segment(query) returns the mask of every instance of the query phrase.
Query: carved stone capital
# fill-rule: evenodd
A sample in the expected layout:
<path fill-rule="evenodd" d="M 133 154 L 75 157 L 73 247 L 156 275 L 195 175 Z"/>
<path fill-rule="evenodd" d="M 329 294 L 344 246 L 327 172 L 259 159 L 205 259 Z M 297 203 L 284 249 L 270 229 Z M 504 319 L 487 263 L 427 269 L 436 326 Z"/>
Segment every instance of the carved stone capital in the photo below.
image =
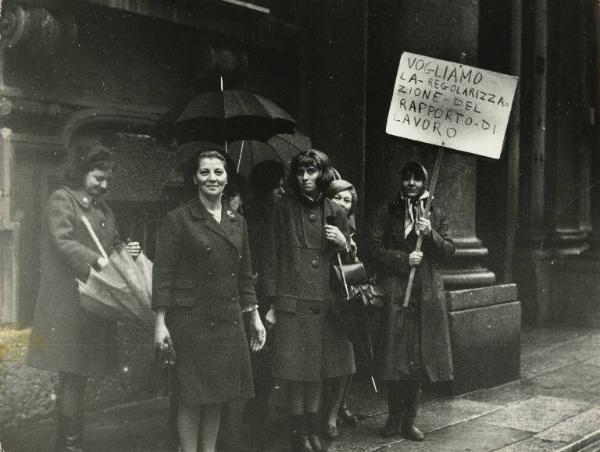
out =
<path fill-rule="evenodd" d="M 37 56 L 52 56 L 65 45 L 74 42 L 77 32 L 75 21 L 71 16 L 65 14 L 52 12 L 45 8 L 35 7 L 26 7 L 13 3 L 6 3 L 3 7 L 2 15 L 0 19 L 0 48 L 14 48 L 25 49 Z"/>

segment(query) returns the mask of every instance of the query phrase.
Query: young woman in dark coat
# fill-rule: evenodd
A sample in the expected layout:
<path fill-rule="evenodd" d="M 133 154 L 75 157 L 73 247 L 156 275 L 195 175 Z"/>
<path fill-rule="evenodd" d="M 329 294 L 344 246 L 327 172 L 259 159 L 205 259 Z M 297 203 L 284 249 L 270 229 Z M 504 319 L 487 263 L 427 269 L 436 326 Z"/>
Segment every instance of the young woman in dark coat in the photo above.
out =
<path fill-rule="evenodd" d="M 426 190 L 427 172 L 419 162 L 408 162 L 401 172 L 401 190 L 397 199 L 379 210 L 368 232 L 367 249 L 370 263 L 377 272 L 390 298 L 384 318 L 385 334 L 378 352 L 382 378 L 388 383 L 389 417 L 380 434 L 387 437 L 401 433 L 405 438 L 420 441 L 425 437 L 414 424 L 422 380 L 427 377 L 432 382 L 452 380 L 453 374 L 445 292 L 438 264 L 451 258 L 455 248 L 450 236 L 450 229 L 445 215 L 439 207 L 433 205 L 429 218 L 424 216 L 424 207 L 429 194 Z M 417 269 L 408 309 L 403 311 L 402 307 L 409 273 L 412 267 Z M 414 251 L 419 235 L 423 236 L 422 251 Z"/>
<path fill-rule="evenodd" d="M 155 334 L 155 344 L 162 349 L 172 343 L 176 356 L 176 373 L 178 397 L 177 422 L 180 442 L 183 452 L 214 452 L 222 405 L 229 402 L 247 400 L 253 396 L 253 384 L 248 347 L 244 325 L 243 312 L 250 334 L 250 346 L 253 351 L 260 350 L 265 343 L 265 331 L 258 314 L 247 229 L 244 218 L 222 201 L 228 178 L 224 158 L 219 152 L 199 150 L 190 161 L 192 178 L 197 190 L 197 197 L 168 214 L 163 223 L 153 271 L 153 287 L 152 306 L 157 312 Z"/>
<path fill-rule="evenodd" d="M 349 253 L 349 231 L 345 211 L 324 196 L 324 191 L 333 177 L 328 157 L 320 151 L 310 150 L 299 154 L 291 162 L 290 184 L 295 193 L 282 199 L 276 207 L 270 236 L 266 245 L 270 248 L 264 279 L 266 294 L 272 298 L 275 314 L 273 336 L 273 376 L 286 381 L 289 393 L 289 410 L 292 430 L 291 441 L 293 451 L 323 451 L 320 439 L 321 424 L 319 415 L 321 384 L 322 379 L 345 376 L 355 372 L 352 345 L 345 335 L 333 325 L 327 313 L 328 304 L 340 293 L 333 284 L 331 269 L 338 252 Z"/>
<path fill-rule="evenodd" d="M 35 310 L 28 355 L 28 364 L 34 367 L 59 373 L 58 398 L 56 403 L 57 419 L 57 436 L 55 451 L 81 451 L 83 424 L 83 398 L 88 377 L 102 377 L 117 368 L 116 323 L 88 313 L 81 307 L 76 280 L 86 281 L 91 267 L 98 269 L 108 264 L 98 248 L 82 220 L 83 216 L 87 217 L 105 251 L 110 254 L 114 247 L 122 245 L 115 227 L 115 218 L 112 211 L 102 198 L 107 189 L 115 163 L 112 152 L 102 145 L 76 147 L 71 163 L 65 171 L 65 184 L 50 195 L 42 227 L 41 283 Z M 137 256 L 141 250 L 138 242 L 130 242 L 126 247 L 131 256 Z"/>

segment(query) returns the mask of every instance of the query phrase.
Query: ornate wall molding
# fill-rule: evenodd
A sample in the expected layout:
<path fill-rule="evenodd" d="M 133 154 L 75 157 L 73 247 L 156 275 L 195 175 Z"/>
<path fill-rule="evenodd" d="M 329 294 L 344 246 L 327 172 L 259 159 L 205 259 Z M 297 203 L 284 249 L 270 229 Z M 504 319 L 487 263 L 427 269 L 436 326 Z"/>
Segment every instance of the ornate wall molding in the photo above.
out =
<path fill-rule="evenodd" d="M 87 108 L 70 115 L 60 134 L 61 140 L 67 150 L 75 137 L 80 133 L 88 132 L 94 129 L 99 132 L 105 131 L 135 133 L 150 135 L 153 128 L 159 116 L 148 111 L 132 110 L 120 110 L 105 108 Z"/>
<path fill-rule="evenodd" d="M 27 6 L 22 6 L 16 3 L 10 2 L 3 5 L 2 18 L 0 22 L 0 47 L 11 49 L 15 48 L 26 49 L 34 55 L 43 56 L 50 56 L 55 54 L 64 46 L 74 42 L 77 35 L 77 28 L 74 18 L 70 15 L 61 11 L 51 11 L 43 7 Z"/>

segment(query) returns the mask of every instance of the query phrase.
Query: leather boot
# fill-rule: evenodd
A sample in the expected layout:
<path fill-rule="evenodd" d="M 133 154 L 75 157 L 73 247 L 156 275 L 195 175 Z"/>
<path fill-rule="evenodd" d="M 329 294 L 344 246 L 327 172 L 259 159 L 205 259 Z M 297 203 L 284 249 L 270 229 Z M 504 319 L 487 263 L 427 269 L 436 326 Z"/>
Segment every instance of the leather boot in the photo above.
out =
<path fill-rule="evenodd" d="M 418 428 L 414 425 L 415 419 L 414 417 L 408 417 L 404 416 L 402 420 L 402 426 L 401 428 L 402 436 L 406 439 L 417 441 L 424 441 L 424 433 Z"/>
<path fill-rule="evenodd" d="M 321 416 L 317 413 L 309 413 L 306 415 L 308 424 L 308 437 L 313 451 L 318 452 L 326 452 L 327 449 L 322 445 L 320 436 L 321 430 Z"/>
<path fill-rule="evenodd" d="M 290 415 L 291 431 L 290 442 L 291 448 L 291 452 L 313 452 L 314 450 L 309 440 L 308 434 L 306 417 L 303 415 Z"/>
<path fill-rule="evenodd" d="M 380 431 L 380 435 L 384 437 L 392 437 L 400 434 L 400 429 L 402 417 L 402 393 L 397 384 L 390 384 L 388 391 L 388 410 L 389 412 L 388 417 L 384 426 Z"/>
<path fill-rule="evenodd" d="M 414 425 L 415 420 L 417 413 L 421 387 L 423 383 L 419 380 L 411 381 L 409 380 L 404 383 L 404 395 L 402 427 L 401 430 L 403 438 L 419 441 L 424 441 L 424 433 Z"/>
<path fill-rule="evenodd" d="M 57 436 L 55 446 L 55 452 L 82 452 L 82 436 L 83 424 L 81 416 L 75 418 L 71 418 L 58 413 L 57 424 Z"/>

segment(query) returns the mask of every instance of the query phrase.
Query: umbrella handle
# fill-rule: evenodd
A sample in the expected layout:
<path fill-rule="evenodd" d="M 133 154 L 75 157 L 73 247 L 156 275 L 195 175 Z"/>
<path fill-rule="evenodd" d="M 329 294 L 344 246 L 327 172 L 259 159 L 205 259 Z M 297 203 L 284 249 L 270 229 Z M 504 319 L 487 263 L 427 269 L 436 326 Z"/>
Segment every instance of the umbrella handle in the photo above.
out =
<path fill-rule="evenodd" d="M 98 249 L 103 257 L 108 260 L 108 256 L 106 252 L 100 242 L 89 220 L 85 215 L 81 215 L 81 219 Z"/>

